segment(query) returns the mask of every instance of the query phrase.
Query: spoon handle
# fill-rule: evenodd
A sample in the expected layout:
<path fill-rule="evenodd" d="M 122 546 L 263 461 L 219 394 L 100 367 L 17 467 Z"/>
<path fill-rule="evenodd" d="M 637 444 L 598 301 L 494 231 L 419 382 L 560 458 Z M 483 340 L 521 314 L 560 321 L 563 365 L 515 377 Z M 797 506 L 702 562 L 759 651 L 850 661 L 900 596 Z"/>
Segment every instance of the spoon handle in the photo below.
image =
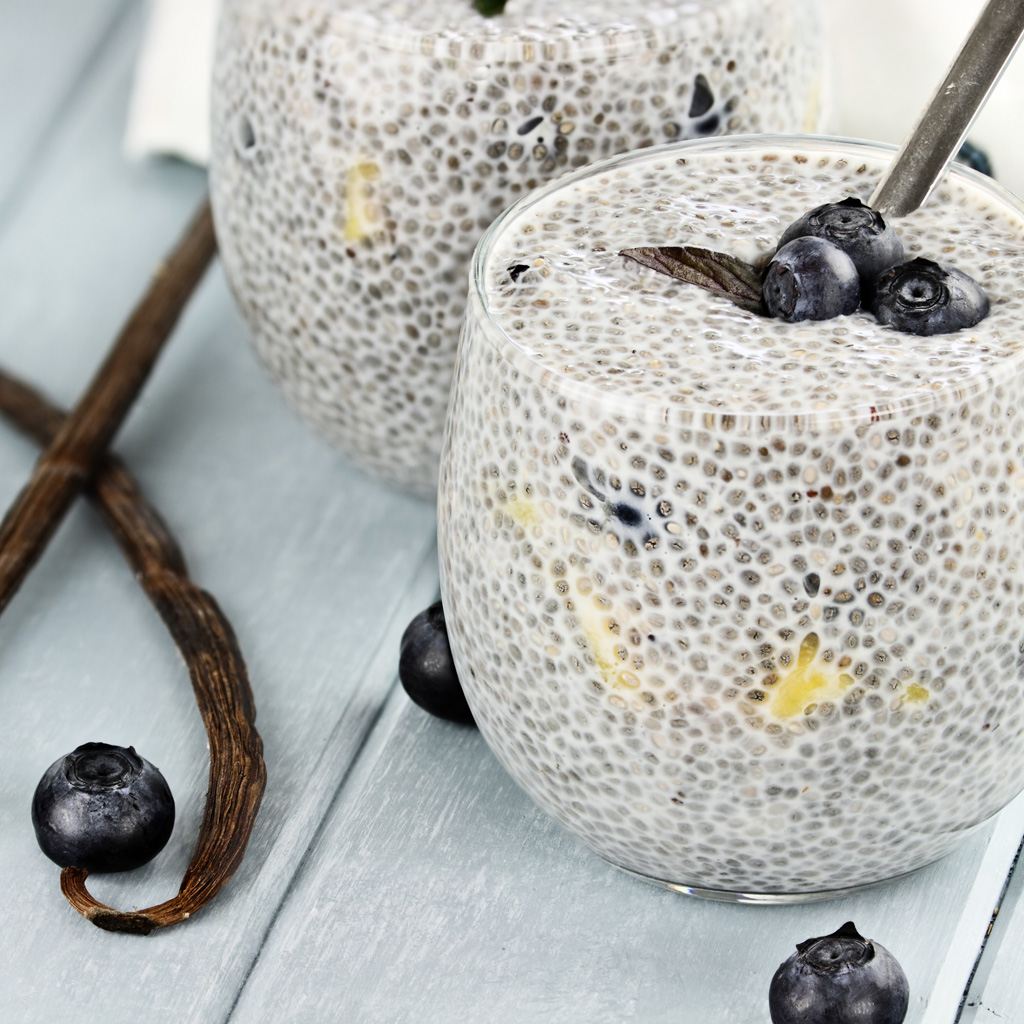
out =
<path fill-rule="evenodd" d="M 969 128 L 1019 44 L 1024 33 L 1024 0 L 989 0 L 981 13 L 946 75 L 872 195 L 869 205 L 888 217 L 901 217 L 918 208 L 925 200 L 962 144 Z"/>

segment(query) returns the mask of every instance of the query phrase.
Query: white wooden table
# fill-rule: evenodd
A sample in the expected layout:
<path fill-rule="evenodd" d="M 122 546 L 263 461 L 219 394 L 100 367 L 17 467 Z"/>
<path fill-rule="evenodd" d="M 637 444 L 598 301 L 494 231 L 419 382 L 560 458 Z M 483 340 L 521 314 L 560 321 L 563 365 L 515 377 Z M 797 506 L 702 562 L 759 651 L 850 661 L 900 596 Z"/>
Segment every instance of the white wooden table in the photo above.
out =
<path fill-rule="evenodd" d="M 179 817 L 170 845 L 152 864 L 132 874 L 89 879 L 97 897 L 123 909 L 155 903 L 175 893 L 197 830 L 207 776 L 206 740 L 184 670 L 163 628 L 91 508 L 78 506 L 0 622 L 0 869 L 5 897 L 0 942 L 0 1018 L 12 1022 L 373 1022 L 551 1024 L 766 1022 L 768 980 L 796 942 L 851 920 L 900 958 L 911 982 L 911 1023 L 1024 1021 L 1024 869 L 1012 872 L 1024 825 L 1020 800 L 948 859 L 902 882 L 838 902 L 787 908 L 710 904 L 647 886 L 602 863 L 538 812 L 507 778 L 476 733 L 431 719 L 409 704 L 396 681 L 398 638 L 410 617 L 435 597 L 434 509 L 394 493 L 348 467 L 288 412 L 253 357 L 221 274 L 214 268 L 196 295 L 116 444 L 187 551 L 194 578 L 216 595 L 236 627 L 252 675 L 269 772 L 267 795 L 245 863 L 224 892 L 191 921 L 145 938 L 105 933 L 73 913 L 58 891 L 58 870 L 36 848 L 28 812 L 34 786 L 49 763 L 84 741 L 132 744 L 162 768 L 176 796 Z M 67 406 L 76 399 L 161 256 L 169 249 L 206 190 L 203 172 L 174 162 L 128 163 L 119 153 L 130 80 L 144 12 L 136 0 L 0 0 L 0 362 Z M 0 428 L 0 504 L 8 504 L 31 470 L 35 452 L 7 427 Z"/>

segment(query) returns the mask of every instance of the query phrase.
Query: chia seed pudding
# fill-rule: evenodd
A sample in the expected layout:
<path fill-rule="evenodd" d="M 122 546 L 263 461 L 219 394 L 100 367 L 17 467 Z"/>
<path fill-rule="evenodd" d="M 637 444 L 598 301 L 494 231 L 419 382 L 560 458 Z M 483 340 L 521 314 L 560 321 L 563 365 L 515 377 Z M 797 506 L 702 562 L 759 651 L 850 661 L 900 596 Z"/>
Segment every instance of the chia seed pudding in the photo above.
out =
<path fill-rule="evenodd" d="M 465 0 L 379 0 L 225 0 L 219 31 L 213 92 L 211 190 L 221 255 L 232 290 L 250 329 L 256 350 L 290 402 L 315 429 L 361 466 L 419 494 L 434 494 L 443 424 L 472 248 L 485 228 L 510 202 L 562 172 L 619 152 L 677 139 L 741 132 L 817 130 L 822 116 L 823 27 L 820 0 L 537 0 L 510 0 L 504 14 L 485 19 Z"/>
<path fill-rule="evenodd" d="M 1020 202 L 975 172 L 952 170 L 923 208 L 895 223 L 907 252 L 951 262 L 980 281 L 992 312 L 974 328 L 925 338 L 898 332 L 861 313 L 814 323 L 767 319 L 697 287 L 649 271 L 617 254 L 625 247 L 690 244 L 727 252 L 753 263 L 770 254 L 784 227 L 812 207 L 852 195 L 867 201 L 892 152 L 849 141 L 771 137 L 684 143 L 608 161 L 540 190 L 500 219 L 477 250 L 442 459 L 439 522 L 443 600 L 457 669 L 479 726 L 498 758 L 536 801 L 607 860 L 644 876 L 714 897 L 757 900 L 817 898 L 877 883 L 934 861 L 1024 788 L 1024 367 L 1024 223 Z"/>

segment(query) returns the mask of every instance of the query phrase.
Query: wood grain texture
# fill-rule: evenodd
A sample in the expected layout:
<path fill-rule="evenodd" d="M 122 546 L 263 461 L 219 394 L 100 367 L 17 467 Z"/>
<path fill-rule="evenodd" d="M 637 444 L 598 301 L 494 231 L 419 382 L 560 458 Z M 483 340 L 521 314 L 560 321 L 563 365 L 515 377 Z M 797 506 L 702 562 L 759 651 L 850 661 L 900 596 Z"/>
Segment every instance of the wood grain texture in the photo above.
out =
<path fill-rule="evenodd" d="M 137 579 L 169 631 L 186 664 L 210 746 L 209 780 L 202 821 L 194 850 L 177 895 L 156 906 L 124 913 L 96 901 L 86 887 L 88 872 L 70 865 L 61 872 L 61 888 L 70 903 L 85 917 L 104 930 L 142 934 L 190 919 L 225 886 L 242 862 L 267 781 L 261 739 L 255 727 L 256 708 L 246 666 L 233 629 L 213 596 L 191 581 L 183 553 L 157 510 L 149 503 L 125 464 L 110 453 L 95 451 L 90 473 L 78 466 L 84 493 L 94 501 Z M 36 391 L 0 371 L 0 408 L 5 419 L 50 452 L 54 439 L 66 435 L 69 419 Z M 209 219 L 208 205 L 201 216 Z M 173 259 L 166 272 L 173 274 Z"/>
<path fill-rule="evenodd" d="M 178 888 L 202 814 L 209 753 L 177 655 L 106 532 L 87 509 L 77 506 L 0 622 L 0 860 L 13 884 L 0 946 L 6 965 L 0 984 L 4 1018 L 16 1021 L 225 1021 L 281 899 L 395 682 L 398 640 L 407 620 L 431 600 L 437 587 L 433 508 L 385 489 L 345 465 L 286 409 L 252 352 L 222 277 L 214 271 L 191 303 L 143 396 L 120 432 L 119 446 L 190 555 L 192 571 L 220 600 L 235 626 L 253 678 L 270 778 L 258 827 L 241 868 L 211 909 L 183 927 L 140 940 L 85 927 L 57 891 L 57 870 L 37 850 L 29 817 L 31 794 L 46 765 L 87 739 L 133 744 L 162 769 L 176 797 L 179 826 L 161 857 L 131 875 L 90 877 L 96 897 L 113 906 L 146 906 Z M 120 155 L 120 136 L 144 7 L 135 4 L 67 102 L 64 123 L 0 234 L 0 271 L 9 286 L 0 313 L 0 359 L 66 403 L 79 394 L 156 264 L 179 234 L 206 187 L 203 173 L 171 162 L 127 163 Z M 30 469 L 34 453 L 15 434 L 0 434 L 0 500 L 7 504 Z"/>
<path fill-rule="evenodd" d="M 47 440 L 31 476 L 0 522 L 0 613 L 5 608 L 59 526 L 72 503 L 89 482 L 97 462 L 111 442 L 141 391 L 181 314 L 217 250 L 209 201 L 204 200 L 184 235 L 154 273 L 153 278 L 76 405 Z"/>
<path fill-rule="evenodd" d="M 973 980 L 958 1024 L 1002 1024 L 1024 1020 L 1024 872 L 1019 861 L 1011 879 L 985 947 L 985 951 Z"/>
<path fill-rule="evenodd" d="M 89 879 L 100 899 L 115 906 L 146 906 L 177 884 L 187 865 L 203 805 L 209 751 L 165 633 L 102 527 L 88 509 L 76 507 L 0 623 L 0 861 L 8 881 L 0 953 L 0 1007 L 15 1024 L 150 1022 L 498 1022 L 767 1024 L 767 978 L 798 940 L 832 930 L 850 916 L 903 961 L 912 985 L 911 1024 L 951 1024 L 995 897 L 1000 892 L 1018 822 L 1008 815 L 969 840 L 957 855 L 899 884 L 836 903 L 794 908 L 733 907 L 694 901 L 641 884 L 597 860 L 532 806 L 498 766 L 477 734 L 426 718 L 395 687 L 398 641 L 405 624 L 437 591 L 433 509 L 388 491 L 346 465 L 299 424 L 256 363 L 220 272 L 204 281 L 117 445 L 188 551 L 193 572 L 220 600 L 235 625 L 252 674 L 270 778 L 257 830 L 233 883 L 191 924 L 139 940 L 86 928 L 55 891 L 56 869 L 37 850 L 28 818 L 31 793 L 48 764 L 85 740 L 131 743 L 162 769 L 174 792 L 181 823 L 161 857 L 130 876 Z M 80 392 L 153 267 L 179 233 L 206 186 L 202 173 L 171 162 L 127 163 L 119 156 L 128 88 L 141 28 L 142 6 L 129 4 L 98 52 L 89 9 L 118 13 L 113 1 L 38 0 L 52 23 L 20 66 L 20 91 L 49 97 L 34 108 L 47 123 L 18 127 L 16 104 L 0 104 L 0 138 L 45 138 L 0 225 L 0 359 L 68 405 Z M 989 1019 L 1024 1020 L 1020 978 L 1021 881 L 1016 877 L 977 974 Z M 35 454 L 15 436 L 0 435 L 0 501 L 10 501 Z M 0 19 L 0 47 L 16 45 Z"/>
<path fill-rule="evenodd" d="M 1024 802 L 965 843 L 956 854 L 908 879 L 842 900 L 797 907 L 733 906 L 689 898 L 637 881 L 601 861 L 537 810 L 509 779 L 475 732 L 430 719 L 395 694 L 375 743 L 345 787 L 275 923 L 231 1020 L 237 1024 L 256 1024 L 275 993 L 287 986 L 301 998 L 274 1010 L 282 1023 L 342 1019 L 378 1024 L 534 1024 L 706 1021 L 727 1024 L 767 1021 L 767 992 L 771 975 L 801 939 L 830 932 L 849 919 L 899 957 L 911 981 L 909 1024 L 954 1024 L 960 999 L 932 999 L 946 975 L 954 992 L 962 992 L 1017 843 L 1005 840 L 1024 829 Z"/>
<path fill-rule="evenodd" d="M 21 188 L 28 183 L 45 148 L 60 129 L 69 100 L 73 97 L 76 83 L 87 77 L 113 26 L 127 14 L 131 0 L 92 0 L 88 3 L 70 4 L 63 0 L 35 0 L 31 3 L 5 3 L 3 11 L 3 27 L 0 31 L 0 96 L 5 97 L 0 124 L 0 217 Z"/>

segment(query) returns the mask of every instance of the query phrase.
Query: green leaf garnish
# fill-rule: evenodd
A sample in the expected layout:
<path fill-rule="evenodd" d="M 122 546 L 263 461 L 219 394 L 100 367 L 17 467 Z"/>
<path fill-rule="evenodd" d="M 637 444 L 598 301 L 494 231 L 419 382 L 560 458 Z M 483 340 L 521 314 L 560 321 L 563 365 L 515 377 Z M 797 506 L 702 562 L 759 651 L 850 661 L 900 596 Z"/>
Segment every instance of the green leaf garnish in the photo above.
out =
<path fill-rule="evenodd" d="M 491 17 L 503 13 L 507 0 L 473 0 L 473 6 L 480 14 L 486 17 Z"/>
<path fill-rule="evenodd" d="M 729 299 L 744 309 L 766 316 L 762 298 L 763 269 L 728 254 L 692 246 L 676 247 L 644 247 L 621 250 L 620 254 L 648 268 L 683 282 L 697 285 Z"/>

